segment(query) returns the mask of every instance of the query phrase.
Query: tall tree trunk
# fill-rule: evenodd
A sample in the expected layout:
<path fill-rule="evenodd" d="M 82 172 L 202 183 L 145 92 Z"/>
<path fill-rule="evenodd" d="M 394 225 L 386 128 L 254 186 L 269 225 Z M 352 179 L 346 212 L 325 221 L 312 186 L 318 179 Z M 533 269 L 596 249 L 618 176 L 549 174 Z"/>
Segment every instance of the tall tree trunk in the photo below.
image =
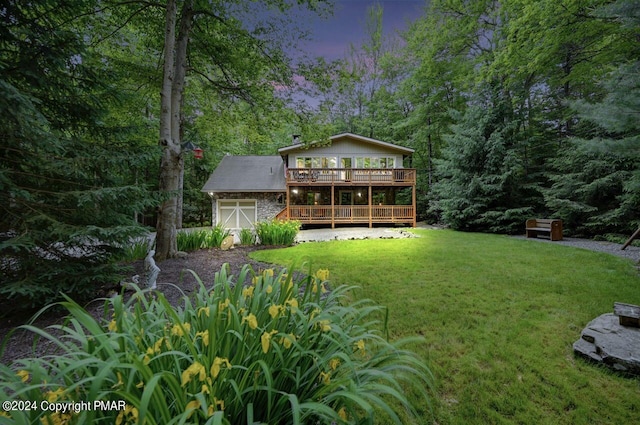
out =
<path fill-rule="evenodd" d="M 164 48 L 165 52 L 161 98 L 160 131 L 160 144 L 163 150 L 160 168 L 159 187 L 160 191 L 165 193 L 169 197 L 162 204 L 158 215 L 156 245 L 156 260 L 161 261 L 165 259 L 175 257 L 177 252 L 177 237 L 176 219 L 178 215 L 178 197 L 182 191 L 181 182 L 181 176 L 184 165 L 182 158 L 180 134 L 181 116 L 181 110 L 186 72 L 186 63 L 188 39 L 193 20 L 193 0 L 185 0 L 180 15 L 180 25 L 179 32 L 176 39 L 176 26 L 178 14 L 176 0 L 168 0 L 167 5 Z"/>
<path fill-rule="evenodd" d="M 177 205 L 175 221 L 177 230 L 182 229 L 183 216 L 184 194 L 184 175 L 185 153 L 183 150 L 180 160 L 179 190 L 177 198 Z M 184 143 L 184 129 L 183 125 L 184 121 L 184 117 L 182 113 L 179 118 L 179 139 L 181 143 L 181 147 Z M 180 105 L 181 111 L 182 109 L 183 103 L 181 99 Z"/>
<path fill-rule="evenodd" d="M 161 261 L 172 256 L 177 252 L 176 231 L 175 225 L 176 201 L 174 192 L 178 190 L 178 180 L 179 172 L 178 165 L 179 149 L 172 137 L 171 121 L 172 105 L 171 98 L 174 75 L 175 49 L 175 33 L 177 14 L 176 0 L 168 0 L 167 4 L 165 30 L 163 79 L 161 93 L 160 136 L 159 143 L 162 147 L 162 154 L 159 181 L 159 190 L 172 195 L 162 203 L 159 209 L 156 229 L 157 233 L 156 240 L 156 260 Z"/>

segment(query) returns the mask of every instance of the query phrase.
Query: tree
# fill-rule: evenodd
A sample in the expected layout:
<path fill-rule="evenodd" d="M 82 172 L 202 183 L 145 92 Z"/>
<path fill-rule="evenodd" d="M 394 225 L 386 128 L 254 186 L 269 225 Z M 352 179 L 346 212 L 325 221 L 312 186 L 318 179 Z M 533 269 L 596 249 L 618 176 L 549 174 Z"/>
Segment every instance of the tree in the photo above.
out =
<path fill-rule="evenodd" d="M 214 4 L 192 0 L 168 0 L 166 8 L 163 50 L 163 72 L 161 94 L 160 129 L 159 142 L 162 149 L 162 157 L 160 169 L 160 191 L 167 195 L 159 210 L 156 243 L 156 257 L 159 261 L 176 255 L 176 219 L 178 215 L 178 197 L 180 193 L 184 166 L 182 144 L 182 109 L 188 70 L 216 86 L 220 95 L 257 102 L 266 95 L 272 94 L 275 83 L 283 81 L 290 77 L 290 70 L 280 45 L 272 38 L 265 40 L 273 35 L 274 28 L 258 26 L 253 33 L 246 29 L 244 24 L 231 15 L 242 7 L 241 3 Z M 282 13 L 292 5 L 282 0 L 264 0 L 261 5 L 278 8 Z M 302 2 L 314 10 L 319 6 L 315 0 Z"/>
<path fill-rule="evenodd" d="M 518 134 L 518 122 L 514 118 L 510 103 L 501 97 L 500 91 L 493 87 L 489 87 L 484 98 L 479 98 L 463 113 L 453 112 L 455 123 L 451 128 L 452 134 L 445 136 L 448 145 L 443 149 L 443 159 L 438 162 L 438 170 L 439 178 L 433 189 L 435 200 L 432 206 L 439 212 L 446 223 L 459 230 L 511 233 L 521 230 L 522 223 L 534 210 L 533 195 L 529 189 L 522 154 L 522 141 Z"/>
<path fill-rule="evenodd" d="M 500 34 L 500 48 L 496 53 L 495 59 L 488 68 L 489 73 L 503 75 L 509 87 L 521 87 L 517 95 L 525 108 L 529 108 L 535 117 L 534 102 L 545 102 L 545 122 L 553 125 L 559 139 L 581 135 L 575 115 L 568 107 L 568 102 L 576 99 L 593 97 L 601 94 L 595 82 L 611 70 L 610 65 L 629 50 L 629 42 L 614 22 L 596 18 L 592 13 L 594 9 L 609 2 L 602 0 L 594 0 L 564 3 L 547 0 L 532 2 L 524 0 L 511 0 L 503 3 L 504 24 Z"/>
<path fill-rule="evenodd" d="M 349 50 L 344 58 L 330 63 L 321 60 L 313 66 L 305 68 L 305 76 L 315 89 L 313 96 L 321 99 L 319 106 L 320 113 L 326 115 L 337 132 L 352 132 L 374 138 L 388 137 L 384 132 L 388 127 L 381 122 L 377 114 L 387 108 L 393 109 L 389 94 L 395 90 L 398 84 L 397 75 L 385 72 L 385 62 L 399 50 L 394 44 L 392 39 L 384 36 L 382 22 L 384 12 L 381 5 L 375 4 L 367 9 L 365 24 L 365 42 L 360 46 L 349 45 Z"/>
<path fill-rule="evenodd" d="M 638 151 L 627 151 L 620 149 L 608 149 L 603 146 L 599 150 L 582 140 L 575 139 L 566 143 L 566 149 L 550 162 L 551 171 L 548 175 L 552 185 L 544 191 L 546 208 L 551 216 L 563 219 L 568 234 L 584 237 L 602 236 L 608 234 L 630 234 L 640 223 L 640 167 L 637 163 Z"/>
<path fill-rule="evenodd" d="M 626 58 L 601 82 L 601 88 L 605 95 L 597 102 L 582 100 L 575 101 L 570 104 L 589 129 L 589 137 L 575 139 L 553 163 L 555 173 L 551 176 L 553 184 L 546 193 L 546 203 L 555 215 L 564 219 L 576 234 L 591 236 L 609 233 L 628 234 L 640 226 L 640 163 L 640 123 L 638 119 L 640 112 L 640 50 L 636 35 L 640 25 L 640 5 L 636 1 L 618 0 L 596 11 L 595 16 L 620 26 L 620 33 L 635 41 L 635 48 L 628 49 Z"/>
<path fill-rule="evenodd" d="M 63 292 L 75 297 L 94 294 L 96 284 L 107 285 L 118 281 L 120 269 L 113 259 L 131 238 L 143 232 L 135 222 L 133 214 L 153 202 L 143 185 L 133 185 L 127 172 L 141 160 L 121 138 L 123 129 L 109 120 L 108 107 L 121 101 L 116 73 L 108 73 L 102 65 L 104 58 L 90 49 L 81 29 L 93 24 L 90 5 L 78 2 L 39 2 L 32 4 L 9 2 L 3 5 L 0 28 L 0 136 L 2 143 L 0 158 L 0 290 L 18 308 L 54 301 Z"/>
<path fill-rule="evenodd" d="M 407 35 L 407 54 L 415 63 L 404 90 L 413 108 L 403 124 L 411 131 L 418 161 L 429 176 L 450 175 L 433 173 L 434 153 L 443 152 L 452 141 L 447 135 L 451 118 L 449 107 L 463 113 L 467 107 L 486 97 L 485 92 L 487 85 L 492 86 L 511 115 L 508 121 L 515 127 L 510 130 L 517 139 L 519 164 L 531 190 L 527 196 L 532 207 L 543 213 L 542 190 L 551 184 L 548 173 L 553 165 L 561 167 L 562 162 L 554 162 L 555 155 L 562 155 L 574 145 L 567 143 L 570 137 L 592 135 L 593 125 L 580 118 L 569 106 L 573 100 L 588 99 L 592 102 L 603 97 L 606 89 L 595 83 L 613 69 L 611 65 L 629 57 L 634 50 L 634 32 L 631 28 L 621 29 L 614 18 L 599 19 L 593 12 L 597 7 L 611 3 L 603 0 L 580 2 L 529 1 L 523 0 L 463 2 L 452 0 L 433 0 L 425 16 L 414 24 Z M 634 9 L 628 7 L 616 16 L 628 16 Z M 453 157 L 449 151 L 446 163 L 450 164 Z M 481 181 L 484 172 L 477 170 Z"/>
<path fill-rule="evenodd" d="M 398 93 L 410 107 L 408 114 L 394 125 L 402 128 L 410 145 L 415 149 L 414 166 L 420 171 L 417 189 L 420 214 L 433 220 L 441 218 L 433 214 L 438 210 L 428 207 L 432 195 L 431 191 L 437 176 L 436 163 L 447 143 L 445 139 L 455 116 L 449 112 L 453 109 L 463 114 L 470 97 L 483 97 L 478 93 L 478 71 L 489 62 L 494 48 L 492 35 L 497 25 L 497 3 L 492 1 L 465 2 L 442 0 L 431 1 L 424 17 L 415 21 L 406 33 L 405 61 L 408 76 L 400 85 Z"/>

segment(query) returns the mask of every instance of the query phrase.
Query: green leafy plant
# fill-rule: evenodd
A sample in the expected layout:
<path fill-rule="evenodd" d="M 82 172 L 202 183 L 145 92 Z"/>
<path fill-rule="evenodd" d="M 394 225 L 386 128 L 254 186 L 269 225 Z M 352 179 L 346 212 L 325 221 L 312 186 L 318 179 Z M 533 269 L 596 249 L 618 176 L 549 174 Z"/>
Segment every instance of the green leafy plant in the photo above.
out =
<path fill-rule="evenodd" d="M 149 242 L 146 238 L 142 240 L 138 240 L 127 245 L 123 247 L 121 254 L 118 256 L 118 260 L 127 262 L 139 260 L 144 259 L 149 251 Z"/>
<path fill-rule="evenodd" d="M 95 409 L 66 412 L 52 412 L 39 409 L 7 412 L 16 423 L 92 423 L 96 421 L 119 424 L 130 423 L 165 424 L 181 423 L 234 424 L 278 423 L 293 424 L 313 423 L 319 424 L 372 423 L 380 417 L 402 425 L 401 416 L 416 412 L 404 394 L 414 390 L 427 397 L 425 389 L 430 383 L 430 371 L 414 354 L 402 348 L 410 340 L 391 343 L 380 336 L 374 317 L 384 317 L 382 308 L 367 301 L 347 303 L 346 295 L 351 288 L 339 287 L 327 293 L 328 270 L 322 270 L 295 283 L 291 274 L 266 269 L 257 274 L 246 265 L 236 280 L 226 274 L 225 267 L 216 275 L 214 285 L 208 289 L 203 283 L 193 299 L 185 297 L 181 308 L 172 307 L 160 292 L 153 298 L 139 289 L 128 302 L 119 295 L 104 302 L 105 319 L 99 321 L 70 299 L 61 303 L 70 313 L 69 321 L 48 331 L 28 326 L 23 327 L 51 341 L 62 354 L 16 361 L 11 368 L 0 364 L 0 398 L 41 403 L 98 400 L 122 403 L 116 411 Z"/>
<path fill-rule="evenodd" d="M 178 250 L 188 252 L 197 250 L 203 247 L 206 234 L 206 230 L 198 230 L 194 231 L 182 231 L 177 234 L 177 244 Z"/>
<path fill-rule="evenodd" d="M 282 220 L 274 219 L 269 221 L 263 221 L 256 223 L 256 232 L 261 244 L 266 245 L 292 245 L 300 229 L 301 223 L 295 220 Z"/>
<path fill-rule="evenodd" d="M 219 224 L 209 229 L 186 231 L 182 231 L 177 234 L 177 240 L 178 250 L 183 251 L 193 251 L 201 249 L 214 248 L 220 247 L 223 239 L 230 235 L 230 231 L 220 224 Z"/>
<path fill-rule="evenodd" d="M 205 238 L 205 245 L 203 248 L 215 248 L 220 247 L 223 240 L 231 234 L 229 230 L 220 223 L 211 228 L 208 232 Z"/>
<path fill-rule="evenodd" d="M 243 228 L 245 229 L 241 229 L 239 236 L 240 240 L 241 245 L 254 245 L 256 242 L 256 235 L 251 229 Z"/>

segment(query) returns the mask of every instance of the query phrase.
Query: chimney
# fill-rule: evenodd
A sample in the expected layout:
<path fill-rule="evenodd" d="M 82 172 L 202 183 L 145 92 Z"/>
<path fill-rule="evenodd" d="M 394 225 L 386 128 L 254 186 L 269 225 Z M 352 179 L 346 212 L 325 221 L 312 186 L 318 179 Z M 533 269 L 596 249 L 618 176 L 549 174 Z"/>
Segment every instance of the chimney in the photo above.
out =
<path fill-rule="evenodd" d="M 298 134 L 294 134 L 293 136 L 292 134 L 292 144 L 295 144 L 300 143 L 300 136 L 302 136 Z"/>

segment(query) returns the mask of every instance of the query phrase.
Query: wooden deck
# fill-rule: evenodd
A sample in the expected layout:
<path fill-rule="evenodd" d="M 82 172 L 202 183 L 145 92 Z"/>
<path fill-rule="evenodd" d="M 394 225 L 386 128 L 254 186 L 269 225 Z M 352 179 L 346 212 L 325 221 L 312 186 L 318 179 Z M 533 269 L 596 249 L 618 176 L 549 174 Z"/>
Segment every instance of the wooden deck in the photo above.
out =
<path fill-rule="evenodd" d="M 416 170 L 411 168 L 381 169 L 337 168 L 292 168 L 286 170 L 286 183 L 288 192 L 296 187 L 307 187 L 317 191 L 322 187 L 332 190 L 329 199 L 336 202 L 331 205 L 292 205 L 288 200 L 287 207 L 276 218 L 297 220 L 304 224 L 329 224 L 333 227 L 337 224 L 368 224 L 371 228 L 372 224 L 393 224 L 400 223 L 415 226 L 416 220 L 415 198 Z M 405 187 L 413 187 L 413 205 L 380 205 L 371 202 L 373 196 L 372 189 L 376 187 L 394 187 L 398 190 Z M 368 195 L 369 205 L 336 205 L 338 201 L 336 187 L 355 186 L 368 187 Z"/>
<path fill-rule="evenodd" d="M 347 169 L 343 168 L 322 169 L 312 168 L 294 168 L 286 170 L 286 185 L 378 185 L 382 186 L 395 185 L 408 186 L 416 184 L 416 170 L 407 168 L 391 169 L 355 169 L 351 168 Z"/>
<path fill-rule="evenodd" d="M 390 224 L 401 223 L 415 225 L 415 210 L 413 206 L 409 205 L 398 205 L 352 206 L 338 206 L 322 205 L 304 206 L 290 205 L 287 210 L 283 210 L 278 216 L 278 218 L 288 218 L 293 220 L 297 220 L 304 224 L 377 224 L 386 223 Z"/>

